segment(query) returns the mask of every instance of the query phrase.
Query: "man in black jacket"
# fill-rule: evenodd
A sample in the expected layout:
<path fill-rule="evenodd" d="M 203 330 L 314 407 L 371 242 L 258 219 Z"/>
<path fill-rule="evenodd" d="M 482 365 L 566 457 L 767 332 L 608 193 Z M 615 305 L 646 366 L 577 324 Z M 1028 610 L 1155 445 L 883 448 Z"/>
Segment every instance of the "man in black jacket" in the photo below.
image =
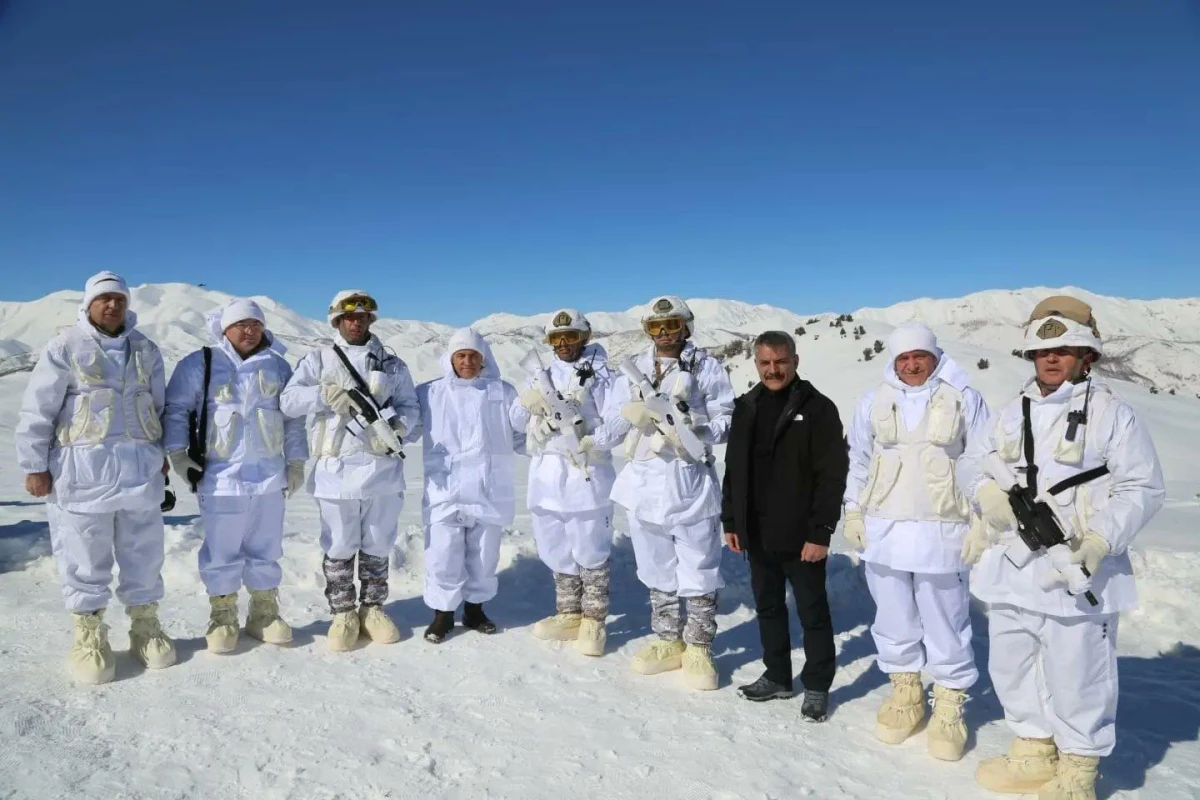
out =
<path fill-rule="evenodd" d="M 824 721 L 828 710 L 828 694 L 835 670 L 835 644 L 826 588 L 826 561 L 831 536 L 839 520 L 849 463 L 837 406 L 796 374 L 798 363 L 794 340 L 786 332 L 768 331 L 755 339 L 755 360 L 761 383 L 736 400 L 726 455 L 722 517 L 727 545 L 735 552 L 748 552 L 766 673 L 755 682 L 738 689 L 749 700 L 766 700 L 793 696 L 793 679 L 785 584 L 791 583 L 803 631 L 806 660 L 800 677 L 806 693 L 801 713 L 812 721 Z"/>

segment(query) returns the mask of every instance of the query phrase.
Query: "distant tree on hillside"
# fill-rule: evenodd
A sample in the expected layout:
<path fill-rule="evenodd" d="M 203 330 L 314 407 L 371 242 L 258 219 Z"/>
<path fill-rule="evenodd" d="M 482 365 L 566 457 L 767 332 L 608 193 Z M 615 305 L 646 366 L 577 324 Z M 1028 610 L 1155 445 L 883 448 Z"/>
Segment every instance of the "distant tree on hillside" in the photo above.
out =
<path fill-rule="evenodd" d="M 990 364 L 989 360 L 985 358 L 981 358 L 977 363 L 977 368 L 981 370 L 985 370 L 989 368 Z"/>
<path fill-rule="evenodd" d="M 1168 394 L 1173 396 L 1176 394 L 1176 390 L 1173 388 L 1169 390 Z"/>
<path fill-rule="evenodd" d="M 873 358 L 873 353 L 871 348 L 864 348 L 862 352 L 864 361 L 869 361 Z"/>
<path fill-rule="evenodd" d="M 819 318 L 811 318 L 807 320 L 806 324 L 809 325 L 815 324 L 819 322 Z"/>
<path fill-rule="evenodd" d="M 884 349 L 884 343 L 880 340 L 875 340 L 873 344 L 873 348 L 875 353 L 882 353 Z"/>
<path fill-rule="evenodd" d="M 1159 394 L 1159 390 L 1155 386 L 1151 386 L 1150 388 L 1149 386 L 1149 393 L 1152 394 Z"/>
<path fill-rule="evenodd" d="M 840 330 L 840 336 L 843 338 L 847 337 L 846 336 L 846 332 L 844 328 Z"/>
<path fill-rule="evenodd" d="M 806 331 L 804 327 L 797 327 L 794 332 L 797 337 L 801 337 L 805 335 Z"/>

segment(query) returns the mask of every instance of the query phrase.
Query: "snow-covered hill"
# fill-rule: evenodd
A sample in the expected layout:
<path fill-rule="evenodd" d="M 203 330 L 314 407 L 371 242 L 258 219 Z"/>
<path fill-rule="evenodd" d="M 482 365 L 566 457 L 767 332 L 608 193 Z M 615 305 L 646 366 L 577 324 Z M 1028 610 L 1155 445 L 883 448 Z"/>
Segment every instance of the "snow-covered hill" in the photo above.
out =
<path fill-rule="evenodd" d="M 1013 291 L 993 290 L 947 300 L 919 299 L 881 309 L 865 308 L 850 312 L 853 321 L 831 328 L 839 313 L 801 314 L 771 306 L 716 299 L 689 299 L 697 318 L 696 341 L 704 347 L 718 347 L 751 338 L 766 329 L 806 330 L 801 342 L 801 357 L 848 367 L 862 357 L 862 350 L 903 322 L 921 319 L 938 332 L 947 350 L 970 362 L 1011 358 L 1011 351 L 1019 345 L 1024 321 L 1037 301 L 1052 293 L 1079 295 L 1093 305 L 1108 352 L 1101 370 L 1144 386 L 1191 395 L 1200 392 L 1200 299 L 1131 300 L 1101 296 L 1079 289 L 1033 288 Z M 133 290 L 132 308 L 138 313 L 143 330 L 161 345 L 168 363 L 209 342 L 204 314 L 227 301 L 230 295 L 204 288 L 179 283 L 142 285 Z M 60 328 L 74 321 L 80 292 L 61 291 L 29 303 L 0 302 L 0 374 L 30 367 L 41 346 Z M 453 328 L 439 323 L 384 319 L 374 329 L 381 339 L 408 362 L 419 380 L 437 376 L 437 360 Z M 530 348 L 538 346 L 549 312 L 525 317 L 499 312 L 474 323 L 488 337 L 505 374 L 517 380 L 522 374 L 517 365 Z M 267 312 L 272 329 L 287 343 L 294 358 L 327 341 L 330 331 L 325 321 L 309 319 L 268 298 L 256 297 Z M 640 329 L 640 306 L 622 312 L 588 311 L 598 339 L 618 358 L 645 345 Z M 860 341 L 854 338 L 853 330 L 861 326 L 866 332 Z"/>

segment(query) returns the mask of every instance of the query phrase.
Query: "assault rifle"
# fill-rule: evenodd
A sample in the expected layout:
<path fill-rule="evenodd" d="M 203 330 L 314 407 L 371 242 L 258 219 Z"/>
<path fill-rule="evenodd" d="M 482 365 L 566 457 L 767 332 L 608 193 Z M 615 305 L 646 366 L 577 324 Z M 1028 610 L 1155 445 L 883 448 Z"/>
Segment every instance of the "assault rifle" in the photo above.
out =
<path fill-rule="evenodd" d="M 380 407 L 369 393 L 364 393 L 360 388 L 351 388 L 346 391 L 353 405 L 346 427 L 351 434 L 365 443 L 371 432 L 385 445 L 389 455 L 404 459 L 401 441 L 390 423 L 397 415 L 391 406 Z"/>
<path fill-rule="evenodd" d="M 628 379 L 632 385 L 637 386 L 641 392 L 647 410 L 659 420 L 656 424 L 662 434 L 680 445 L 685 454 L 695 462 L 710 464 L 711 458 L 706 446 L 691 427 L 690 410 L 685 400 L 674 401 L 666 394 L 655 387 L 637 366 L 633 357 L 628 357 L 621 363 L 620 370 Z"/>
<path fill-rule="evenodd" d="M 1082 594 L 1091 606 L 1099 605 L 1091 590 L 1091 575 L 1084 565 L 1071 562 L 1071 550 L 1067 543 L 1073 537 L 1064 532 L 1071 531 L 1070 525 L 1064 525 L 1052 507 L 1031 488 L 1020 485 L 1006 463 L 993 453 L 989 463 L 990 471 L 1003 488 L 1006 484 L 1010 505 L 1017 520 L 1017 534 L 1028 550 L 1028 555 L 1019 554 L 1014 558 L 1010 548 L 1007 557 L 1019 569 L 1032 559 L 1043 554 L 1050 559 L 1054 572 L 1051 579 L 1044 582 L 1042 588 L 1048 589 L 1065 583 L 1069 594 L 1074 595 Z"/>
<path fill-rule="evenodd" d="M 559 390 L 554 387 L 549 368 L 545 366 L 537 350 L 532 350 L 520 361 L 520 366 L 534 376 L 534 386 L 541 395 L 550 411 L 549 423 L 564 438 L 571 462 L 586 473 L 587 469 L 587 457 L 580 449 L 580 441 L 586 434 L 586 420 L 577 400 L 565 398 Z"/>
<path fill-rule="evenodd" d="M 195 493 L 198 485 L 203 477 L 206 464 L 206 454 L 208 438 L 208 413 L 207 402 L 210 384 L 212 365 L 212 347 L 202 347 L 204 369 L 202 395 L 199 410 L 195 409 L 189 410 L 188 421 L 189 442 L 186 450 L 189 457 L 200 469 L 187 468 L 186 479 L 192 492 Z"/>

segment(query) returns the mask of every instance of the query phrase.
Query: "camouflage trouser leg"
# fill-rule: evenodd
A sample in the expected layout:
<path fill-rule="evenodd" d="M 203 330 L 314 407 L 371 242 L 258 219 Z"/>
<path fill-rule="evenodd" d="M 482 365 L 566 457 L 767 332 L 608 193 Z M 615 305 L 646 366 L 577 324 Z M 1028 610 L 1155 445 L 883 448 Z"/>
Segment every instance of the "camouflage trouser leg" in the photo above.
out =
<path fill-rule="evenodd" d="M 609 588 L 610 582 L 610 566 L 607 562 L 600 567 L 593 569 L 581 568 L 580 575 L 582 582 L 582 616 L 604 623 L 608 617 L 610 596 Z"/>
<path fill-rule="evenodd" d="M 369 555 L 361 550 L 358 555 L 358 574 L 360 582 L 360 591 L 359 600 L 362 605 L 382 605 L 387 598 L 388 592 L 389 558 L 385 556 L 381 557 Z"/>
<path fill-rule="evenodd" d="M 581 612 L 581 604 L 583 588 L 580 576 L 555 572 L 554 577 L 556 608 L 556 614 L 577 614 Z"/>
<path fill-rule="evenodd" d="M 687 618 L 684 639 L 688 644 L 711 645 L 715 636 L 717 628 L 716 618 L 717 606 L 717 592 L 704 595 L 686 598 Z"/>
<path fill-rule="evenodd" d="M 677 593 L 651 589 L 650 593 L 651 607 L 651 629 L 661 639 L 665 641 L 677 641 L 681 639 L 682 629 L 679 600 Z"/>
<path fill-rule="evenodd" d="M 354 581 L 354 558 L 342 559 L 335 559 L 325 556 L 323 562 L 323 570 L 326 581 L 325 595 L 329 603 L 331 612 L 336 613 L 355 610 L 356 600 Z"/>

